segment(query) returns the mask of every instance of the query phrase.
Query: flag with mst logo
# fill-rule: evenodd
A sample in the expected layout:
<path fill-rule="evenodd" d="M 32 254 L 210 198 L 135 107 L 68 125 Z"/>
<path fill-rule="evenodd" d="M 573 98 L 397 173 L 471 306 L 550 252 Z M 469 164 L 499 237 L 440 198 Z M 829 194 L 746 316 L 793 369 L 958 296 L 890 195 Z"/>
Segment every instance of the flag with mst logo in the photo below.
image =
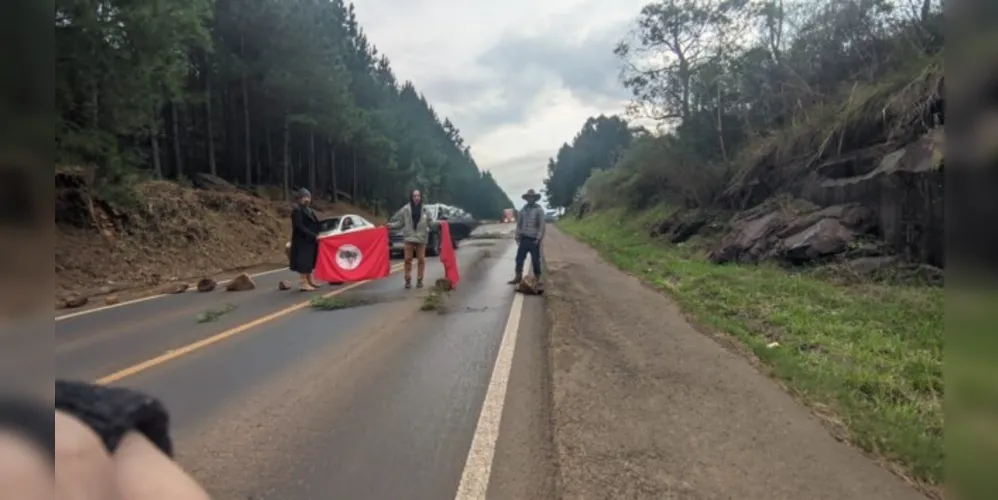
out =
<path fill-rule="evenodd" d="M 319 250 L 314 275 L 317 280 L 335 283 L 344 283 L 371 280 L 387 277 L 390 273 L 390 263 L 388 230 L 384 227 L 378 227 L 329 236 L 319 239 Z"/>

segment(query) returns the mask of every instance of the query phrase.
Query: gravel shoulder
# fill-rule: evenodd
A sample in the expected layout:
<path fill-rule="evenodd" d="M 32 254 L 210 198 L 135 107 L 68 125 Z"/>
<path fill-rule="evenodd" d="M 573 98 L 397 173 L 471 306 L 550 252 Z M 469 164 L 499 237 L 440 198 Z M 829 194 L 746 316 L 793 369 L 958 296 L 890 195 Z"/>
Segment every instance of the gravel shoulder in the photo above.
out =
<path fill-rule="evenodd" d="M 544 248 L 548 271 L 547 301 L 553 328 L 550 332 L 553 436 L 563 498 L 750 499 L 768 500 L 925 499 L 921 494 L 853 448 L 834 439 L 820 422 L 748 361 L 695 330 L 672 301 L 603 261 L 596 252 L 551 227 Z"/>

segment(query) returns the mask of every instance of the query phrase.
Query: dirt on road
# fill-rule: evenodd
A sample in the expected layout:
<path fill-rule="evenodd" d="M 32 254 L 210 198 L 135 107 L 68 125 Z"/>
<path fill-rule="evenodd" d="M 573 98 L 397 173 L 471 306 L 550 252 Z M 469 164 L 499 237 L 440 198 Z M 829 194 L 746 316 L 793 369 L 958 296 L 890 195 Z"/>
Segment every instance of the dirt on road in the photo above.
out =
<path fill-rule="evenodd" d="M 890 500 L 925 499 L 916 490 L 854 449 L 834 439 L 820 422 L 745 358 L 693 328 L 673 302 L 602 260 L 593 250 L 550 227 L 544 248 L 548 271 L 548 307 L 552 322 L 551 347 L 553 437 L 559 464 L 563 499 L 657 499 L 822 500 L 867 499 Z"/>

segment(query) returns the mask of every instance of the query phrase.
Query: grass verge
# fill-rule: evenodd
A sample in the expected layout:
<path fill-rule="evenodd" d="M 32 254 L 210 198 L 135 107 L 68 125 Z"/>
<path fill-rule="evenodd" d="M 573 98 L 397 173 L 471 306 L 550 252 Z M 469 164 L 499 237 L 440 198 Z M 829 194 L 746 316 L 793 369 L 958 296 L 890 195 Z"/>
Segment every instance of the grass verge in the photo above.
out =
<path fill-rule="evenodd" d="M 635 214 L 611 209 L 580 219 L 564 219 L 558 223 L 566 232 L 591 245 L 610 262 L 670 294 L 699 324 L 734 335 L 770 368 L 771 373 L 856 446 L 899 467 L 892 467 L 933 495 L 943 480 L 943 289 L 866 284 L 846 286 L 827 282 L 805 274 L 790 274 L 773 266 L 713 265 L 687 245 L 669 245 L 647 236 L 650 224 L 668 214 L 664 209 Z"/>

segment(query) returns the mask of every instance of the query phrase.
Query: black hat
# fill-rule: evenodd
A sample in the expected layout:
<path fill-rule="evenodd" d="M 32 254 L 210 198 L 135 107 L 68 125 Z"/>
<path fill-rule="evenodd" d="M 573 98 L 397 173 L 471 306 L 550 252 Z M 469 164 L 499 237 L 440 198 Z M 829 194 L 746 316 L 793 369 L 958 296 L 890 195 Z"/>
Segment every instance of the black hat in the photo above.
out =
<path fill-rule="evenodd" d="M 540 199 L 541 195 L 537 193 L 534 189 L 529 189 L 526 193 L 522 195 L 523 199 L 528 201 L 532 200 L 536 201 Z"/>

